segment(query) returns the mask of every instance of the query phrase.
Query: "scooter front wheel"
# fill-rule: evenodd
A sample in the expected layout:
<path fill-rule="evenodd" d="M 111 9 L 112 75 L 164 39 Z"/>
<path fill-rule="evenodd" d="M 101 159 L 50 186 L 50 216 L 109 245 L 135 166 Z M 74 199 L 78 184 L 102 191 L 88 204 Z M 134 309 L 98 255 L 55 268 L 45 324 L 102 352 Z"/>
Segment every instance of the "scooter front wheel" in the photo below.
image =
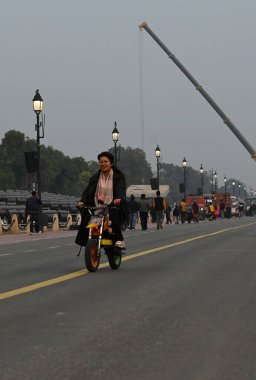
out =
<path fill-rule="evenodd" d="M 109 264 L 112 269 L 117 269 L 120 267 L 122 260 L 122 251 L 120 248 L 116 248 L 116 247 L 111 250 L 108 250 L 106 253 L 108 258 Z"/>
<path fill-rule="evenodd" d="M 96 239 L 89 239 L 86 245 L 85 250 L 85 263 L 86 267 L 89 272 L 96 272 L 99 266 L 100 260 L 100 258 L 98 250 L 98 243 Z"/>

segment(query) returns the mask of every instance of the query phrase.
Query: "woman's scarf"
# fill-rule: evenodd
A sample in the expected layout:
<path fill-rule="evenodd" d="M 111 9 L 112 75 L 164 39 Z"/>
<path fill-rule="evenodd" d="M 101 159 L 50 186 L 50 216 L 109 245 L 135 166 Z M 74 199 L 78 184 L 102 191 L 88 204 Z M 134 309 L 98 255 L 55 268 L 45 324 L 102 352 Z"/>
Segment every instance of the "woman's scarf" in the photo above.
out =
<path fill-rule="evenodd" d="M 98 200 L 100 200 L 104 202 L 104 204 L 108 204 L 112 202 L 113 200 L 113 170 L 111 169 L 108 176 L 106 178 L 102 171 L 99 177 L 95 194 L 95 202 L 96 206 L 99 206 Z"/>

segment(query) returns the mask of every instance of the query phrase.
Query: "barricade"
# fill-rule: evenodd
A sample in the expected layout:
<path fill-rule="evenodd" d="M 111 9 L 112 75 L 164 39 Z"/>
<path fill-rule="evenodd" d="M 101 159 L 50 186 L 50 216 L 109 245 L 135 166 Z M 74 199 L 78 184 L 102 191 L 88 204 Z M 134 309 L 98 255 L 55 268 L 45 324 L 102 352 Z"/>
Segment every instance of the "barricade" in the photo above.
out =
<path fill-rule="evenodd" d="M 76 220 L 77 222 L 78 227 L 81 223 L 81 214 L 77 214 Z"/>
<path fill-rule="evenodd" d="M 13 213 L 12 218 L 10 229 L 10 232 L 13 233 L 18 233 L 19 231 L 18 217 L 15 213 L 14 215 Z"/>
<path fill-rule="evenodd" d="M 62 229 L 68 229 L 70 225 L 72 222 L 72 218 L 68 211 L 67 210 L 63 210 L 58 212 L 59 222 L 59 228 Z M 71 218 L 71 222 L 70 220 Z"/>
<path fill-rule="evenodd" d="M 70 229 L 70 228 L 72 224 L 72 215 L 69 213 L 68 212 L 67 219 L 67 223 L 66 228 L 69 229 Z"/>
<path fill-rule="evenodd" d="M 12 216 L 12 220 L 10 225 L 9 230 L 12 233 L 17 233 L 24 232 L 28 233 L 30 232 L 29 221 L 30 219 L 28 215 L 26 222 L 27 223 L 19 223 L 19 219 L 17 214 L 13 214 Z"/>
<path fill-rule="evenodd" d="M 53 231 L 59 231 L 59 221 L 58 214 L 54 214 L 53 217 L 53 219 L 51 229 Z"/>
<path fill-rule="evenodd" d="M 18 222 L 19 231 L 17 232 L 24 232 L 29 234 L 30 232 L 30 215 L 28 215 L 25 221 L 26 222 L 21 223 L 23 222 L 20 223 Z"/>
<path fill-rule="evenodd" d="M 47 210 L 48 212 L 42 214 L 42 221 L 41 228 L 42 232 L 51 231 L 58 231 L 63 228 L 68 230 L 73 229 L 77 229 L 81 222 L 81 214 L 73 214 L 69 213 L 60 220 L 57 212 L 52 212 L 52 210 Z M 12 214 L 10 221 L 6 222 L 0 217 L 0 234 L 4 234 L 5 232 L 10 233 L 16 234 L 21 233 L 30 233 L 30 218 L 28 215 L 26 221 L 22 220 L 19 222 L 18 214 Z"/>
<path fill-rule="evenodd" d="M 78 221 L 80 224 L 80 215 L 79 218 L 77 213 L 69 213 L 67 217 L 67 229 L 70 230 L 78 230 L 79 224 L 78 226 Z"/>
<path fill-rule="evenodd" d="M 25 232 L 28 233 L 30 232 L 30 218 L 31 217 L 27 216 L 26 223 Z"/>
<path fill-rule="evenodd" d="M 59 231 L 60 227 L 59 226 L 59 218 L 57 213 L 56 213 L 49 215 L 48 213 L 48 222 L 47 229 L 53 231 Z"/>
<path fill-rule="evenodd" d="M 1 221 L 1 231 L 2 231 L 1 233 L 9 232 L 11 228 L 12 224 L 12 220 L 10 215 L 8 215 L 8 218 L 5 214 L 4 219 L 2 216 Z"/>

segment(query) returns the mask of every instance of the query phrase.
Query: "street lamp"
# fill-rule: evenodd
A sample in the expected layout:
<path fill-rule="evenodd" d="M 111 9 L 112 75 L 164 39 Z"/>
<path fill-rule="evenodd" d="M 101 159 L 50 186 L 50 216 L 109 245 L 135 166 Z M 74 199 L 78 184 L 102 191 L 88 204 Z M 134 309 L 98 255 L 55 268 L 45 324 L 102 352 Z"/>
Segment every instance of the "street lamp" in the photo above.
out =
<path fill-rule="evenodd" d="M 160 160 L 161 151 L 159 147 L 159 146 L 158 144 L 155 150 L 155 154 L 157 161 L 157 182 L 158 192 L 159 190 L 160 185 L 159 183 L 160 179 L 159 176 L 160 168 L 160 164 L 159 160 Z"/>
<path fill-rule="evenodd" d="M 226 191 L 226 185 L 227 179 L 225 175 L 224 177 L 224 181 L 225 193 Z"/>
<path fill-rule="evenodd" d="M 39 90 L 37 89 L 34 97 L 32 101 L 33 101 L 33 109 L 36 114 L 36 120 L 35 129 L 37 133 L 37 187 L 38 197 L 41 198 L 41 180 L 40 161 L 40 139 L 45 137 L 44 136 L 44 131 L 42 123 L 40 123 L 39 118 L 39 116 L 43 109 L 43 100 L 40 94 L 39 95 Z M 42 126 L 42 132 L 40 135 L 40 129 Z"/>
<path fill-rule="evenodd" d="M 117 143 L 119 139 L 119 132 L 117 128 L 117 124 L 118 123 L 114 122 L 114 128 L 112 132 L 112 139 L 114 143 L 114 163 L 116 167 L 117 165 Z"/>
<path fill-rule="evenodd" d="M 240 191 L 241 185 L 240 182 L 238 186 L 239 190 L 239 198 L 240 196 Z"/>
<path fill-rule="evenodd" d="M 187 162 L 185 156 L 182 162 L 182 164 L 184 171 L 184 199 L 186 200 L 187 185 L 186 181 L 187 183 Z"/>
<path fill-rule="evenodd" d="M 233 195 L 234 197 L 235 189 L 235 181 L 232 182 L 233 190 Z"/>
<path fill-rule="evenodd" d="M 204 180 L 203 176 L 204 170 L 202 166 L 202 162 L 199 170 L 201 178 L 201 182 L 202 196 L 204 194 L 203 190 Z"/>
<path fill-rule="evenodd" d="M 215 194 L 217 191 L 217 173 L 215 169 L 214 178 L 215 190 Z"/>

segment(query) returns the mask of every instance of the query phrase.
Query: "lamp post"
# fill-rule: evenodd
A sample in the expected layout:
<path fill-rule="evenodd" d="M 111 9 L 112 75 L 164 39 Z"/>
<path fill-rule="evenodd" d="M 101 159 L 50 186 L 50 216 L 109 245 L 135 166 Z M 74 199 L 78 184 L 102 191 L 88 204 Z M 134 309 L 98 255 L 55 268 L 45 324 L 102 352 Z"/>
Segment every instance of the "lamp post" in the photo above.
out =
<path fill-rule="evenodd" d="M 233 197 L 235 193 L 235 182 L 234 179 L 232 183 L 233 191 Z"/>
<path fill-rule="evenodd" d="M 216 194 L 217 190 L 217 172 L 215 169 L 214 178 L 215 192 Z"/>
<path fill-rule="evenodd" d="M 187 162 L 185 156 L 182 162 L 182 164 L 184 171 L 184 198 L 186 201 L 187 185 Z"/>
<path fill-rule="evenodd" d="M 224 177 L 224 186 L 225 190 L 224 190 L 226 193 L 226 185 L 227 179 L 225 175 Z"/>
<path fill-rule="evenodd" d="M 202 196 L 204 194 L 203 190 L 204 180 L 203 176 L 204 172 L 204 168 L 203 170 L 202 162 L 199 170 L 201 178 L 201 182 Z"/>
<path fill-rule="evenodd" d="M 159 192 L 160 183 L 159 185 L 160 177 L 159 175 L 160 171 L 160 164 L 159 160 L 160 160 L 161 151 L 158 145 L 157 146 L 155 150 L 155 154 L 157 161 L 157 181 L 158 190 Z"/>
<path fill-rule="evenodd" d="M 33 109 L 36 114 L 36 120 L 35 129 L 37 133 L 37 187 L 38 197 L 41 198 L 41 179 L 40 160 L 40 139 L 45 137 L 44 136 L 44 131 L 42 123 L 40 123 L 39 118 L 39 116 L 43 109 L 43 100 L 40 94 L 38 89 L 37 89 L 34 97 L 32 101 L 33 101 Z M 40 127 L 42 127 L 42 133 L 40 133 Z"/>
<path fill-rule="evenodd" d="M 119 132 L 117 128 L 117 124 L 118 123 L 114 122 L 114 128 L 112 132 L 112 139 L 114 143 L 114 163 L 116 167 L 117 165 L 117 143 L 119 139 Z"/>
<path fill-rule="evenodd" d="M 241 185 L 240 182 L 238 186 L 239 190 L 239 198 L 240 196 L 240 191 Z"/>

